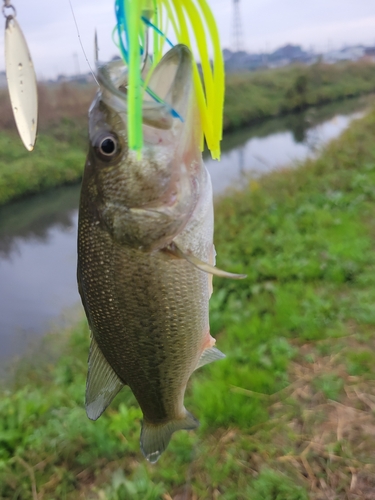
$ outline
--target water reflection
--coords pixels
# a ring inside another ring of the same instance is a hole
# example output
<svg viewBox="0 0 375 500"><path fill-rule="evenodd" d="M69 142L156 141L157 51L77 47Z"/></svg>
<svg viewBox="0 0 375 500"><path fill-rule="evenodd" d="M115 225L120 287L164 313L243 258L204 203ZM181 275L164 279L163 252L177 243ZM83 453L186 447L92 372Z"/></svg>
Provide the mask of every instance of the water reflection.
<svg viewBox="0 0 375 500"><path fill-rule="evenodd" d="M62 188L0 208L0 372L5 360L24 353L29 342L44 333L51 324L61 320L62 311L79 303L76 281L76 247L77 213L80 186ZM228 186L237 185L247 179L249 172L266 172L292 162L301 160L310 154L315 154L321 145L339 134L359 112L367 106L369 99L342 103L288 117L275 119L225 137L221 163L205 159L212 176L214 193L220 195Z"/></svg>
<svg viewBox="0 0 375 500"><path fill-rule="evenodd" d="M74 229L79 196L79 185L68 186L51 191L47 193L26 199L0 208L0 259L9 258L21 252L22 242L31 241L38 242L41 244L46 244L50 238L50 229L55 228L63 232L70 231Z"/></svg>
<svg viewBox="0 0 375 500"><path fill-rule="evenodd" d="M79 194L79 186L60 188L52 192L9 205L0 209L0 341L0 362L25 352L31 340L47 330L59 320L61 324L66 319L61 316L63 311L77 304L79 300L76 283L76 248L77 210Z"/></svg>

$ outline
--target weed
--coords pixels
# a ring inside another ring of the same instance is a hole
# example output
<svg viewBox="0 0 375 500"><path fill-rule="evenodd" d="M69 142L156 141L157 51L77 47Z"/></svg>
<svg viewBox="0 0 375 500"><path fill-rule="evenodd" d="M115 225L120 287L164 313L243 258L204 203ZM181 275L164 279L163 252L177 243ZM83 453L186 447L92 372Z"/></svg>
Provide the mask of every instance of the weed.
<svg viewBox="0 0 375 500"><path fill-rule="evenodd" d="M339 400L343 390L344 384L342 378L334 374L327 373L320 376L322 377L317 377L314 381L314 386L317 391L321 390L324 394L327 399L335 400Z"/></svg>
<svg viewBox="0 0 375 500"><path fill-rule="evenodd" d="M149 479L147 472L141 465L131 480L127 479L123 471L120 469L115 472L112 477L112 484L103 491L103 490L99 492L99 499L108 500L126 500L130 499L135 500L159 500L164 492L165 489L162 484L153 484Z"/></svg>
<svg viewBox="0 0 375 500"><path fill-rule="evenodd" d="M286 476L271 469L263 468L249 492L249 498L253 500L308 500L308 496L306 490L301 486L296 485L291 479Z"/></svg>

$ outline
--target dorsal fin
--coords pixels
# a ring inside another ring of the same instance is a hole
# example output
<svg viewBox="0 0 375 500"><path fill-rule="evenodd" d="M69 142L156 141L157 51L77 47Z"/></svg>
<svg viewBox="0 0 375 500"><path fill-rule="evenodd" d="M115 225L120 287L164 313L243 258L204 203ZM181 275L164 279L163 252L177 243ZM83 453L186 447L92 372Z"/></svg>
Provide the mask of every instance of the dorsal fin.
<svg viewBox="0 0 375 500"><path fill-rule="evenodd" d="M116 374L107 361L102 353L93 336L92 335L88 363L88 371L86 387L86 394L85 403L87 416L92 420L97 420L105 410L117 394L125 384Z"/></svg>

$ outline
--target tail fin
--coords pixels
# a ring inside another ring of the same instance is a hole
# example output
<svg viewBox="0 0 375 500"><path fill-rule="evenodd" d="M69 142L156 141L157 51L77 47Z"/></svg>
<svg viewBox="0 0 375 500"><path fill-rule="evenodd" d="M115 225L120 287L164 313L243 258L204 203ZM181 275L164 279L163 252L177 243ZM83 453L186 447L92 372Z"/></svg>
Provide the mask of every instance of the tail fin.
<svg viewBox="0 0 375 500"><path fill-rule="evenodd" d="M173 420L162 424L151 424L143 420L140 441L141 450L146 459L152 463L155 463L160 457L163 452L167 447L173 433L178 430L191 430L197 428L199 424L198 420L186 411L185 418L177 420Z"/></svg>

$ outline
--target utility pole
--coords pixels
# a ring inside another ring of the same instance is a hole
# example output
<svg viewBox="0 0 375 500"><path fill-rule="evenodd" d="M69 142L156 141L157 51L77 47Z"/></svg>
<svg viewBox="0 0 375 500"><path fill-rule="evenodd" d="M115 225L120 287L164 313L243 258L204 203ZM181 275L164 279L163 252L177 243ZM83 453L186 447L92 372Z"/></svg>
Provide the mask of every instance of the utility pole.
<svg viewBox="0 0 375 500"><path fill-rule="evenodd" d="M234 41L233 47L236 52L243 50L243 36L241 19L240 8L240 0L233 0L234 13L233 30L233 43Z"/></svg>

